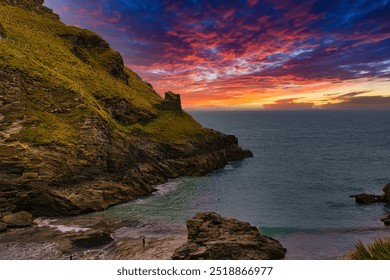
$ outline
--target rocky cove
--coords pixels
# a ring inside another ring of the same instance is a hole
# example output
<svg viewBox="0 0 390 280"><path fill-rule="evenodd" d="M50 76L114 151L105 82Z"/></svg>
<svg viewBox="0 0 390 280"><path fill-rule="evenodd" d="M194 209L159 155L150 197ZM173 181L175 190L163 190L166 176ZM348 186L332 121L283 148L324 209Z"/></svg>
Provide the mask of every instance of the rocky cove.
<svg viewBox="0 0 390 280"><path fill-rule="evenodd" d="M97 217L77 216L86 213L100 211L116 205L150 195L154 192L157 185L181 176L199 176L224 167L228 162L241 160L253 156L251 152L240 148L237 137L204 128L182 109L180 95L168 91L162 99L149 83L144 82L135 72L125 66L119 53L111 49L108 43L91 31L64 25L56 14L44 6L41 0L8 1L0 0L0 210L1 214L0 231L1 259L129 259L163 259L172 257L172 250L185 242L185 228L178 229L174 237L160 237L158 231L165 231L163 225L154 225L150 231L147 222L129 219L112 223ZM139 237L145 235L149 236L144 244ZM256 236L254 243L259 242L259 232Z"/></svg>
<svg viewBox="0 0 390 280"><path fill-rule="evenodd" d="M181 109L180 96L168 91L164 99L159 96L150 84L143 81L139 76L124 65L121 55L110 48L109 44L96 34L87 30L64 25L51 10L43 6L43 1L4 1L0 2L1 46L0 74L0 199L2 212L14 212L27 211L35 217L46 217L74 215L106 209L111 206L149 195L155 190L154 186L180 176L199 176L223 167L228 162L252 156L251 152L240 148L236 137L204 128ZM31 22L30 27L23 24L27 21Z"/></svg>
<svg viewBox="0 0 390 280"><path fill-rule="evenodd" d="M39 260L46 259L68 260L85 259L134 259L142 259L146 260L159 259L261 259L282 259L287 251L277 240L260 234L257 228L252 226L248 223L229 218L225 218L214 212L199 213L187 221L187 236L184 226L174 226L154 221L145 221L129 220L112 222L100 217L79 216L67 218L58 218L54 219L38 218L33 221L31 227L26 224L11 227L6 232L1 234L0 245L1 254L0 259L35 259Z"/></svg>

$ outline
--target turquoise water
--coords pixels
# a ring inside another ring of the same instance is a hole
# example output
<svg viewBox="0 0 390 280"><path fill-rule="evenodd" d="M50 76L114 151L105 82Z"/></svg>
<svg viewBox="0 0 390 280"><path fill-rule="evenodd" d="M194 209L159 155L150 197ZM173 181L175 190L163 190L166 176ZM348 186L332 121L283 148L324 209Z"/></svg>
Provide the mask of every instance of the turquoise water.
<svg viewBox="0 0 390 280"><path fill-rule="evenodd" d="M380 193L384 185L390 182L390 111L258 111L256 112L189 112L192 116L205 126L229 134L233 134L237 136L242 147L249 149L254 153L254 158L228 164L225 168L203 177L175 179L159 187L159 191L151 197L115 207L103 212L107 217L129 219L152 220L174 225L180 224L199 211L216 211L224 215L247 221L259 227L263 233L277 237L288 250L287 259L325 259L340 256L353 247L356 240L369 241L377 237L390 236L390 229L383 226L380 220L390 209L385 205L356 205L349 195L363 192Z"/></svg>

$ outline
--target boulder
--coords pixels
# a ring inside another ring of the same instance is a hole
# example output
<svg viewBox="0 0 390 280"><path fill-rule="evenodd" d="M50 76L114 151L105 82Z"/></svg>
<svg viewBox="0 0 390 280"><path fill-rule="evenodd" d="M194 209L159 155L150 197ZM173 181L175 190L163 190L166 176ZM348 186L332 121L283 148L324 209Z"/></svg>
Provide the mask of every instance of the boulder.
<svg viewBox="0 0 390 280"><path fill-rule="evenodd" d="M0 222L0 232L2 232L6 230L7 229L7 225L4 223Z"/></svg>
<svg viewBox="0 0 390 280"><path fill-rule="evenodd" d="M287 250L275 239L260 234L259 230L247 222L243 222L235 219L222 217L218 214L214 212L197 213L193 218L187 221L187 229L188 233L187 242L177 249L172 257L175 260L195 260L199 259L222 260L242 260L281 259L284 257Z"/></svg>
<svg viewBox="0 0 390 280"><path fill-rule="evenodd" d="M33 215L27 212L23 211L21 212L10 214L5 215L2 219L2 222L6 224L9 227L26 227L32 225L33 221Z"/></svg>
<svg viewBox="0 0 390 280"><path fill-rule="evenodd" d="M93 248L103 246L114 240L111 237L112 230L110 229L108 225L105 221L98 217L86 217L76 218L78 217L69 219L69 222L62 221L62 225L63 224L70 229L74 228L76 231L70 231L66 236L69 240L71 245L76 247L87 248Z"/></svg>

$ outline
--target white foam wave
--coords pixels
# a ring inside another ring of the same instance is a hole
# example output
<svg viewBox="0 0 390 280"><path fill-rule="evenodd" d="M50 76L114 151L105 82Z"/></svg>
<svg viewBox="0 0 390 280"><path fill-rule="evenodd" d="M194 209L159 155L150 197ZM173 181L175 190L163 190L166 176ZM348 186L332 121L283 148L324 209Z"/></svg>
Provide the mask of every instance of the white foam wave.
<svg viewBox="0 0 390 280"><path fill-rule="evenodd" d="M35 220L35 222L38 227L49 227L57 230L63 233L72 232L84 232L90 230L90 228L83 228L74 226L70 226L58 224L52 224L58 220L47 219L43 219L39 218Z"/></svg>

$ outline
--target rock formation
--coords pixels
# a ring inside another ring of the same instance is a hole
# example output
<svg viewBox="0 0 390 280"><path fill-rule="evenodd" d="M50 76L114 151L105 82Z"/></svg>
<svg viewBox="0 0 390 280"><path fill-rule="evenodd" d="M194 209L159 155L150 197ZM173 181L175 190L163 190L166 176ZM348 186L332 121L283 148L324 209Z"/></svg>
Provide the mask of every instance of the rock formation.
<svg viewBox="0 0 390 280"><path fill-rule="evenodd" d="M388 183L383 189L384 194L379 195L362 193L362 194L351 195L350 197L355 198L356 203L361 204L383 203L390 203L390 183ZM388 216L381 219L382 222L386 225L390 225L390 215L388 215Z"/></svg>
<svg viewBox="0 0 390 280"><path fill-rule="evenodd" d="M239 221L235 219L222 217L218 214L213 212L197 213L193 218L187 221L188 241L175 251L171 259L180 260L193 260L197 259L220 260L239 260L282 259L286 253L286 249L276 240L267 236L261 235L257 228L246 222Z"/></svg>
<svg viewBox="0 0 390 280"><path fill-rule="evenodd" d="M356 203L362 204L381 203L390 203L390 183L383 188L383 194L379 195L362 193L360 194L352 195L349 197L355 198Z"/></svg>
<svg viewBox="0 0 390 280"><path fill-rule="evenodd" d="M204 128L181 109L180 96L167 92L165 101L156 93L151 85L143 81L136 73L124 66L122 57L115 51L98 35L90 31L64 25L52 11L44 7L41 0L0 0L0 32L6 31L7 38L0 40L0 194L1 210L14 212L27 211L36 216L74 215L99 210L151 194L154 190L153 186L179 176L198 176L223 167L227 162L252 156L251 152L239 148L237 138Z"/></svg>

